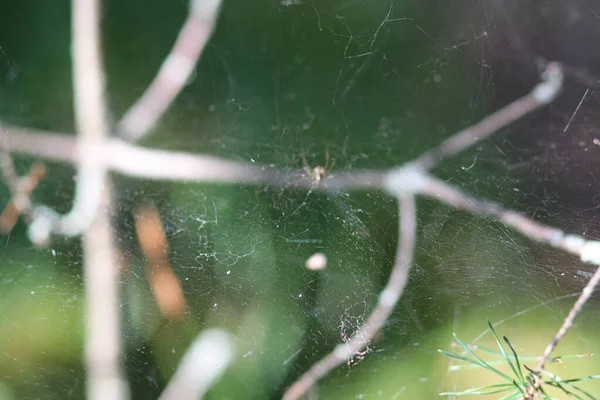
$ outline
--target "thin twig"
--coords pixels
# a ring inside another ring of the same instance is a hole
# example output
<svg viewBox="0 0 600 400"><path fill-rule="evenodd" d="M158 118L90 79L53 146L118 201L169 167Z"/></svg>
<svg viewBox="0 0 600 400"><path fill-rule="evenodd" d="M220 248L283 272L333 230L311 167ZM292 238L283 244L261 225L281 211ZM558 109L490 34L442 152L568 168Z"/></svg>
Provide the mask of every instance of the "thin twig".
<svg viewBox="0 0 600 400"><path fill-rule="evenodd" d="M213 31L220 6L222 0L192 0L188 16L169 55L165 59L157 75L141 97L126 113L118 125L118 130L121 136L130 141L135 141L140 139L151 130L187 82Z"/></svg>
<svg viewBox="0 0 600 400"><path fill-rule="evenodd" d="M363 170L339 173L324 177L318 184L301 170L282 170L269 166L262 166L252 163L229 160L221 157L181 152L152 149L130 144L119 139L109 139L95 149L95 158L112 171L129 177L158 180L217 182L255 184L265 184L323 191L328 190L379 189L387 171ZM2 130L10 146L11 152L29 155L69 164L78 164L79 158L74 150L76 146L76 137L55 132L21 128L3 124Z"/></svg>
<svg viewBox="0 0 600 400"><path fill-rule="evenodd" d="M583 290L580 296L569 312L562 325L552 340L547 346L537 366L536 371L540 375L542 372L545 364L549 359L552 352L557 345L567 332L572 326L576 317L581 311L583 307L590 297L600 281L600 267L596 269L594 274Z"/></svg>
<svg viewBox="0 0 600 400"><path fill-rule="evenodd" d="M213 329L203 331L192 344L183 357L174 375L158 400L193 400L200 399L221 376L233 359L234 347L233 339L230 334L222 330Z"/></svg>
<svg viewBox="0 0 600 400"><path fill-rule="evenodd" d="M487 215L496 218L505 225L511 227L530 239L561 249L577 256L585 263L600 266L600 242L595 240L589 240L577 235L568 234L561 230L535 221L523 214L505 209L496 203L474 197L455 187L428 174L424 173L420 176L422 180L417 192L447 204L456 209L462 209L477 214Z"/></svg>
<svg viewBox="0 0 600 400"><path fill-rule="evenodd" d="M103 146L109 132L106 104L104 97L104 77L100 47L100 0L72 0L72 39L75 119L78 133L77 150L78 164L77 182L73 209L63 217L47 218L51 210L47 209L30 226L30 236L45 241L50 232L57 232L68 236L83 233L83 258L86 301L86 326L85 359L87 374L87 400L102 400L106 399L123 400L129 397L127 382L122 374L118 284L119 278L110 217L112 200L106 165L95 157L95 149ZM45 217L47 225L42 225Z"/></svg>
<svg viewBox="0 0 600 400"><path fill-rule="evenodd" d="M396 259L389 279L384 289L380 294L377 304L366 321L347 342L337 345L335 349L315 364L305 373L284 393L283 400L289 400L298 399L312 387L316 382L338 366L351 358L364 349L373 339L386 322L402 294L407 282L410 269L412 263L416 237L416 208L414 195L410 193L404 193L398 196L399 206L399 230L398 245L396 253Z"/></svg>
<svg viewBox="0 0 600 400"><path fill-rule="evenodd" d="M528 114L538 108L551 102L561 92L563 76L562 67L556 62L548 64L540 82L530 93L486 117L479 122L453 135L438 146L428 151L416 159L415 163L426 169L431 169L442 159L453 155L481 141L500 129Z"/></svg>
<svg viewBox="0 0 600 400"><path fill-rule="evenodd" d="M106 183L103 201L100 206L101 210L83 235L84 268L84 285L86 296L86 307L85 311L86 321L85 361L87 373L87 400L104 400L108 399L125 400L129 398L128 384L122 370L121 360L122 348L121 341L119 291L120 269L117 263L113 229L110 218L112 212L109 182Z"/></svg>
<svg viewBox="0 0 600 400"><path fill-rule="evenodd" d="M39 245L46 245L52 233L71 237L81 234L92 221L102 200L104 180L108 169L96 156L96 148L103 148L103 142L109 131L104 90L105 84L100 51L99 7L98 0L73 0L72 32L74 96L75 117L78 134L75 150L77 154L77 182L72 209L63 216L46 207L40 206L32 212L33 219L29 231L30 240Z"/></svg>

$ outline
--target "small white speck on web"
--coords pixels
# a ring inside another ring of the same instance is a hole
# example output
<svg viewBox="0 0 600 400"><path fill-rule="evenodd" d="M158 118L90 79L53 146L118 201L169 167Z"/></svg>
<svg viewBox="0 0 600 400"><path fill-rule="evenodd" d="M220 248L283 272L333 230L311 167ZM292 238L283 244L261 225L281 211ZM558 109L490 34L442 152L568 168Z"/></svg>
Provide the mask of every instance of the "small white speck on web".
<svg viewBox="0 0 600 400"><path fill-rule="evenodd" d="M307 259L306 263L305 264L306 268L312 271L317 271L325 269L327 265L327 258L325 254L321 252L317 252Z"/></svg>

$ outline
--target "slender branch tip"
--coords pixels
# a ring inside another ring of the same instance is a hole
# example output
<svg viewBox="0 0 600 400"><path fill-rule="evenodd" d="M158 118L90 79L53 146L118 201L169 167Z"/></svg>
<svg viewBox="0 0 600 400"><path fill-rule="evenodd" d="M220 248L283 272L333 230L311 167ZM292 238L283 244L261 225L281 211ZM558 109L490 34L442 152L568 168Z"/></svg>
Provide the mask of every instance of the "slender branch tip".
<svg viewBox="0 0 600 400"><path fill-rule="evenodd" d="M547 104L553 101L562 89L564 75L563 73L563 69L560 63L556 62L552 62L547 65L545 70L542 75L542 81L535 87L533 92L534 96L540 103Z"/></svg>

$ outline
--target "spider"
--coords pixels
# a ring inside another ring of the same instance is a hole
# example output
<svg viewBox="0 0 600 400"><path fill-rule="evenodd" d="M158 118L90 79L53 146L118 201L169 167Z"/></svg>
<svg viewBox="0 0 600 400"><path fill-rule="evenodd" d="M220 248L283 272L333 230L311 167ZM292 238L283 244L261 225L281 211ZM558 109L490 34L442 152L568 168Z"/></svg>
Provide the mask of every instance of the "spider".
<svg viewBox="0 0 600 400"><path fill-rule="evenodd" d="M325 166L318 166L311 168L308 163L306 157L304 153L301 154L303 162L303 168L306 173L313 179L315 183L319 184L322 179L326 177L328 169L333 168L334 162L330 167L329 164L330 161L329 152L327 148L326 153L326 161Z"/></svg>

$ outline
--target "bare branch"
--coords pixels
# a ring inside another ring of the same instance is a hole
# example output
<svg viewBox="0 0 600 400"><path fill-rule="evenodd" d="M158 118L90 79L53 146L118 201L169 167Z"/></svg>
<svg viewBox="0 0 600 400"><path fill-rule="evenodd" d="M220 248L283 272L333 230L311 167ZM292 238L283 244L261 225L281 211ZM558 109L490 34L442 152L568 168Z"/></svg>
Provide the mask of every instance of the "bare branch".
<svg viewBox="0 0 600 400"><path fill-rule="evenodd" d="M415 163L426 169L431 169L442 159L453 155L481 141L500 129L528 114L538 108L551 102L561 92L563 76L562 67L556 62L548 64L542 76L542 80L530 93L488 116L478 123L458 132L435 148L416 158Z"/></svg>
<svg viewBox="0 0 600 400"><path fill-rule="evenodd" d="M30 236L39 242L44 242L52 231L72 237L83 232L83 250L84 278L86 297L86 327L85 360L87 372L87 398L91 400L111 399L120 400L129 398L127 382L122 375L118 284L119 279L110 218L112 207L111 191L106 165L96 158L96 148L102 148L109 132L104 94L104 78L100 47L100 0L72 0L72 41L74 69L74 104L78 137L77 146L78 170L76 191L72 210L62 218L45 207L30 226Z"/></svg>
<svg viewBox="0 0 600 400"><path fill-rule="evenodd" d="M187 82L213 31L220 6L222 0L191 0L190 9L187 20L181 30L174 46L162 65L156 77L139 100L128 110L118 125L118 131L124 138L130 141L135 141L140 139L151 130Z"/></svg>
<svg viewBox="0 0 600 400"><path fill-rule="evenodd" d="M547 346L537 366L536 372L540 375L543 370L544 366L550 357L550 355L554 349L567 332L572 326L576 317L581 311L586 302L587 302L600 281L600 267L596 269L594 274L583 290L580 296L569 312L562 325L552 340Z"/></svg>
<svg viewBox="0 0 600 400"><path fill-rule="evenodd" d="M121 337L119 308L119 266L117 265L116 252L113 239L114 233L110 220L111 212L110 184L106 181L103 201L100 206L100 211L83 235L84 253L84 279L86 298L86 328L85 361L87 372L87 400L104 400L109 399L124 400L129 398L128 383L123 375L121 361Z"/></svg>
<svg viewBox="0 0 600 400"><path fill-rule="evenodd" d="M46 159L50 161L73 164L77 164L79 158L76 152L77 142L77 138L74 136L51 131L45 131L2 124L0 128L9 151L13 153L23 154Z"/></svg>
<svg viewBox="0 0 600 400"><path fill-rule="evenodd" d="M67 236L75 236L81 234L87 227L95 216L98 206L101 201L104 182L107 170L96 158L96 148L101 147L109 131L106 117L107 113L104 96L105 85L100 52L99 5L97 0L73 0L73 14L72 21L74 84L75 91L74 102L77 129L79 133L76 150L78 160L77 171L77 182L72 210L62 217L47 207L41 207L33 212L33 220L29 232L31 241L39 245L47 245L51 232Z"/></svg>
<svg viewBox="0 0 600 400"><path fill-rule="evenodd" d="M474 197L447 183L427 174L422 174L423 182L417 192L447 204L455 208L465 210L477 214L481 214L494 217L507 226L511 227L530 239L558 248L575 255L579 256L582 262L600 266L600 242L593 240L589 240L577 235L568 234L559 229L533 221L528 217L518 212L507 210L495 203Z"/></svg>
<svg viewBox="0 0 600 400"><path fill-rule="evenodd" d="M283 171L272 167L228 160L220 157L180 152L150 149L128 143L118 139L109 139L101 145L97 145L95 152L96 161L105 165L113 172L132 177L159 180L176 180L191 181L265 184L323 191L327 190L376 189L381 187L385 171L364 170L333 174L325 177L318 184L301 170ZM75 151L77 138L55 132L29 129L3 125L2 130L12 152L30 155L64 163L77 164L79 159Z"/></svg>
<svg viewBox="0 0 600 400"><path fill-rule="evenodd" d="M580 255L580 253L575 251L569 251L573 246L567 246L564 242L566 236L564 232L558 229L533 221L528 217L522 214L502 208L499 204L471 196L458 188L431 175L427 174L422 174L423 182L418 192L427 196L447 204L456 209L468 211L472 213L485 215L496 218L504 224L513 228L533 240L549 244L554 247L560 247L575 254Z"/></svg>
<svg viewBox="0 0 600 400"><path fill-rule="evenodd" d="M364 349L373 339L386 322L402 294L407 282L410 269L412 263L416 237L416 208L414 195L410 193L399 194L399 236L395 262L389 279L384 289L380 294L377 305L370 315L367 320L347 342L340 344L330 353L315 364L305 373L284 393L283 400L289 400L298 399L312 387L316 382L341 364L345 362Z"/></svg>
<svg viewBox="0 0 600 400"><path fill-rule="evenodd" d="M159 400L193 400L200 399L208 390L217 381L233 359L233 338L226 331L213 329L203 331L196 339L183 357L177 370L168 385L159 398Z"/></svg>

